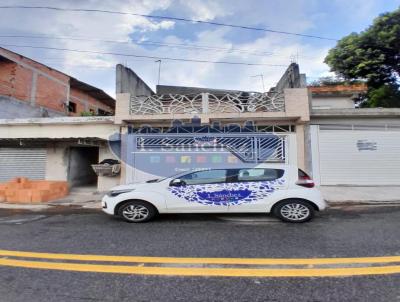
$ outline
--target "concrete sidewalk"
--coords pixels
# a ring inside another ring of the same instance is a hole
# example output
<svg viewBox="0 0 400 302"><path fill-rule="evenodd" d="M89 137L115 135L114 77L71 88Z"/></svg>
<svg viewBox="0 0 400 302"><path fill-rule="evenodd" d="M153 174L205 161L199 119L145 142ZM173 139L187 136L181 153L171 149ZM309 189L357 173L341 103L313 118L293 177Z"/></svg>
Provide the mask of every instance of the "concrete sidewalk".
<svg viewBox="0 0 400 302"><path fill-rule="evenodd" d="M361 187L349 186L322 186L320 189L325 200L332 205L340 206L342 204L381 204L400 203L400 186ZM71 207L91 209L100 209L101 205L100 201L104 193L97 192L95 187L84 187L82 188L73 189L69 195L63 199L41 204L20 204L0 203L0 209L23 209L35 211L39 211L47 208L56 207Z"/></svg>
<svg viewBox="0 0 400 302"><path fill-rule="evenodd" d="M393 203L400 202L400 186L321 186L320 189L322 193L325 200L330 203Z"/></svg>
<svg viewBox="0 0 400 302"><path fill-rule="evenodd" d="M95 187L83 187L72 189L69 195L64 198L57 200L45 203L39 204L20 204L4 203L0 203L0 209L25 209L29 210L38 211L49 208L54 207L71 207L101 209L101 200L104 194L104 193L98 193Z"/></svg>

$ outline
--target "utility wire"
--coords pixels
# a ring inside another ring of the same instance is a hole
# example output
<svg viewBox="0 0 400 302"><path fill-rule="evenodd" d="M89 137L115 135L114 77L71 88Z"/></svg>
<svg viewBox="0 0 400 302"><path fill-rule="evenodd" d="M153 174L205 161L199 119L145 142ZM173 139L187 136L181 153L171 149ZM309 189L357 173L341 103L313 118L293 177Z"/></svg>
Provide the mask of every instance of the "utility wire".
<svg viewBox="0 0 400 302"><path fill-rule="evenodd" d="M0 38L17 38L48 39L61 40L84 41L89 41L107 43L125 44L146 45L154 45L162 47L168 47L180 49L191 49L222 52L233 53L237 52L240 53L253 55L258 56L275 56L288 58L285 56L279 55L273 52L262 52L252 51L247 49L233 48L224 48L204 45L184 43L167 43L158 41L144 40L146 41L136 40L126 41L120 40L98 39L89 37L81 36L71 36L37 35L19 35L1 34ZM316 60L312 57L304 56L300 55L299 58L310 60Z"/></svg>
<svg viewBox="0 0 400 302"><path fill-rule="evenodd" d="M253 51L235 48L225 48L209 46L192 44L180 43L168 43L156 41L151 41L147 40L143 41L139 40L124 41L118 40L112 40L96 39L88 37L79 36L60 36L38 35L0 35L0 38L18 38L41 39L68 40L83 41L99 42L106 43L127 44L146 45L155 45L163 47L194 49L210 51L219 51L232 53L235 52L249 54L259 56L268 56L274 54L271 52L255 52Z"/></svg>
<svg viewBox="0 0 400 302"><path fill-rule="evenodd" d="M73 52L81 53L85 53L107 55L111 55L129 57L145 58L158 60L179 61L185 62L206 63L220 64L233 65L261 66L282 67L286 67L286 65L278 64L254 63L239 62L223 61L214 61L202 60L190 59L167 57L163 57L144 55L131 54L111 52L104 52L87 50L77 49L62 48L41 46L23 45L7 44L0 43L0 47L14 47L21 48L42 49Z"/></svg>
<svg viewBox="0 0 400 302"><path fill-rule="evenodd" d="M216 22L176 17L156 15L151 15L128 12L95 9L73 8L67 8L48 6L37 6L12 5L8 6L0 6L0 9L40 9L60 11L79 12L91 12L124 15L136 16L143 17L153 19L178 21L182 22L191 23L206 24L210 25L226 27L258 31L269 32L279 34L289 35L324 40L338 41L338 39L314 35L310 35L284 31L274 30L263 28L247 26Z"/></svg>

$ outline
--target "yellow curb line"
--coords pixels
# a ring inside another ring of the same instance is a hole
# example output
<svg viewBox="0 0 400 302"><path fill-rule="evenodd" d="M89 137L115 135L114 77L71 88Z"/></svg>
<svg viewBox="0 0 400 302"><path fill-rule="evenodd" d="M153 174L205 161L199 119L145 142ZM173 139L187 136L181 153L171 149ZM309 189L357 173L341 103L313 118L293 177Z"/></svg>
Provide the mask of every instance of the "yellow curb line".
<svg viewBox="0 0 400 302"><path fill-rule="evenodd" d="M0 250L0 256L34 258L46 259L65 260L98 261L108 262L161 263L192 264L216 264L271 265L313 265L336 264L350 264L373 263L393 263L400 262L400 256L372 257L350 258L215 258L171 257L153 257L131 256L118 256L96 255L70 254L52 253L30 252L4 250Z"/></svg>
<svg viewBox="0 0 400 302"><path fill-rule="evenodd" d="M158 267L129 266L111 265L78 264L72 263L61 263L49 262L0 259L0 266L6 266L27 268L85 272L108 273L124 274L147 275L191 276L213 276L236 277L328 277L351 276L372 275L393 274L400 273L400 266L373 267L353 268L339 268L317 269L255 269L233 268L180 268Z"/></svg>

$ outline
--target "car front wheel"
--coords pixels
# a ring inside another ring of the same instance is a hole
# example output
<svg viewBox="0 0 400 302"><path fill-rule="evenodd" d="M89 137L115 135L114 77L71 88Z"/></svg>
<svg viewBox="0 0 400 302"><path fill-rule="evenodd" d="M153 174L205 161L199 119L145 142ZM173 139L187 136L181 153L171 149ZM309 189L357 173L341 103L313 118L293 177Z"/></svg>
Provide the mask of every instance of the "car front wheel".
<svg viewBox="0 0 400 302"><path fill-rule="evenodd" d="M275 206L274 205L273 213L275 216L286 222L299 223L305 222L311 220L314 216L315 211L313 207L309 202L301 200L291 199L293 200L288 200L280 202Z"/></svg>
<svg viewBox="0 0 400 302"><path fill-rule="evenodd" d="M120 206L118 210L118 215L128 222L138 223L141 222L146 222L150 220L156 216L157 212L154 206L146 202L140 201L129 201Z"/></svg>

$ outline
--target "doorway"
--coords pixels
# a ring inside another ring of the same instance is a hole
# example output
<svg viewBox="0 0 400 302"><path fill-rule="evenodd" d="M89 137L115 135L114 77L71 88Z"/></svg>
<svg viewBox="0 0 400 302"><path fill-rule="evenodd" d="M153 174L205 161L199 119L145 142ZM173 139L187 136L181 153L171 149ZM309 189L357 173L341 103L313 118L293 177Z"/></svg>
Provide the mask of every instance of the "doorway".
<svg viewBox="0 0 400 302"><path fill-rule="evenodd" d="M97 164L99 159L99 147L70 147L69 154L68 177L68 182L71 188L75 187L90 186L97 186L97 176L90 165Z"/></svg>

